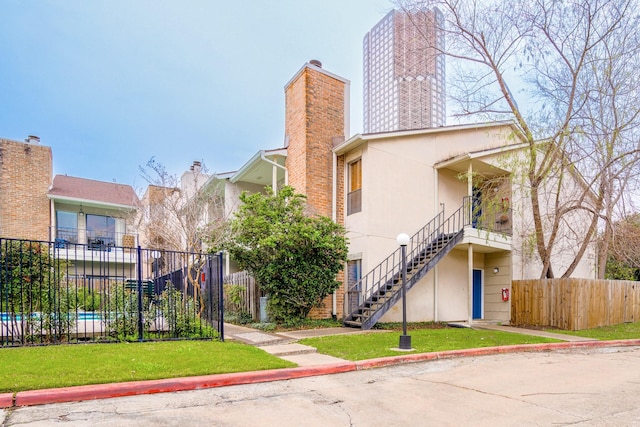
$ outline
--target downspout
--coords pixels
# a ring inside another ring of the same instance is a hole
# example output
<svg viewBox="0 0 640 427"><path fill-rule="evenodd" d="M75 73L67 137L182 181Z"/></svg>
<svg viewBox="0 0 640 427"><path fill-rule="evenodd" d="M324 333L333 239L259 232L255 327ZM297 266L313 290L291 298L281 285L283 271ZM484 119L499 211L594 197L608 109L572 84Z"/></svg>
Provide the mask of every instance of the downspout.
<svg viewBox="0 0 640 427"><path fill-rule="evenodd" d="M264 151L261 151L261 152L260 156L262 160L276 167L283 169L284 171L285 176L284 177L285 181L285 185L288 185L288 171L286 167L275 162L267 158L266 157ZM273 186L274 194L278 193L277 192L277 182L273 182Z"/></svg>
<svg viewBox="0 0 640 427"><path fill-rule="evenodd" d="M50 237L49 241L54 241L57 236L57 219L55 213L55 203L53 199L50 199L49 210L50 208L50 218L49 223L53 225L49 227L49 237Z"/></svg>
<svg viewBox="0 0 640 427"><path fill-rule="evenodd" d="M337 223L337 154L333 151L333 155L332 188L332 220ZM335 319L337 318L337 294L334 290L332 297L332 318ZM343 274L343 287L344 285L344 272ZM346 271L346 265L345 267L342 272Z"/></svg>

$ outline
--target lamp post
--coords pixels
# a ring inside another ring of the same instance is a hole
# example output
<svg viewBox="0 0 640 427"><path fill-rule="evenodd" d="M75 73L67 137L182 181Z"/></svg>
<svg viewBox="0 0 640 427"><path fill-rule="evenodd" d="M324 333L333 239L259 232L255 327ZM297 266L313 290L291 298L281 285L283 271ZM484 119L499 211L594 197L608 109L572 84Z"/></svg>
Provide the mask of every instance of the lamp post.
<svg viewBox="0 0 640 427"><path fill-rule="evenodd" d="M411 341L411 336L407 335L406 305L406 275L407 271L406 256L406 247L410 240L409 235L402 233L397 236L397 242L400 246L401 250L402 266L402 306L403 328L403 333L400 337L399 342L399 350L412 350Z"/></svg>

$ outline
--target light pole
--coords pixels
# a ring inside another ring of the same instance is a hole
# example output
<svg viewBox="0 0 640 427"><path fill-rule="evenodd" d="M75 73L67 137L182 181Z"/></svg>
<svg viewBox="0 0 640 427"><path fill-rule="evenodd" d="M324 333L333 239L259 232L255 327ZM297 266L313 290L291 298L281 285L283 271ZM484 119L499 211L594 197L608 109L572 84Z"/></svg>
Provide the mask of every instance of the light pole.
<svg viewBox="0 0 640 427"><path fill-rule="evenodd" d="M409 235L402 233L397 236L397 241L401 248L402 268L402 306L403 328L403 333L400 337L399 342L399 350L412 350L411 341L411 336L407 335L406 305L406 275L407 271L406 256L406 247L410 240Z"/></svg>

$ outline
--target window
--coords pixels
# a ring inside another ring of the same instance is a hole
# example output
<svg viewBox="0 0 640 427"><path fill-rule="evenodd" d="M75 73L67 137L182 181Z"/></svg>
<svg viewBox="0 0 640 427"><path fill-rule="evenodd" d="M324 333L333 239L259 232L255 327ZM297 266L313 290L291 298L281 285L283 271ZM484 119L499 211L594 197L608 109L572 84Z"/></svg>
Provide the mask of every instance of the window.
<svg viewBox="0 0 640 427"><path fill-rule="evenodd" d="M362 300L360 281L361 277L361 259L356 259L354 260L349 260L347 264L348 304L350 314L355 311L356 311Z"/></svg>
<svg viewBox="0 0 640 427"><path fill-rule="evenodd" d="M86 223L88 242L91 247L95 247L97 249L102 249L111 246L115 246L116 228L116 221L114 218L106 216L87 214L86 217Z"/></svg>
<svg viewBox="0 0 640 427"><path fill-rule="evenodd" d="M347 215L360 212L362 208L362 198L361 194L362 188L362 164L361 159L359 159L349 164L349 175L347 205Z"/></svg>
<svg viewBox="0 0 640 427"><path fill-rule="evenodd" d="M57 210L56 213L56 237L55 235L56 242L65 243L77 243L78 239L78 222L77 213Z"/></svg>

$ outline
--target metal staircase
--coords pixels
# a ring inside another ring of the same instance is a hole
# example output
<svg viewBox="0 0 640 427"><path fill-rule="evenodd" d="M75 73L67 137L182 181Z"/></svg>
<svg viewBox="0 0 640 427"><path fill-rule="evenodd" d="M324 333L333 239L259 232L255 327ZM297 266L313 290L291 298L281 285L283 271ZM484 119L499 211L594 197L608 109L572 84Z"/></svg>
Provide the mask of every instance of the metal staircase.
<svg viewBox="0 0 640 427"><path fill-rule="evenodd" d="M349 307L349 313L344 320L343 325L365 329L369 329L401 298L402 274L402 264L401 250L400 247L360 280L348 289ZM444 209L417 233L413 235L406 249L407 270L406 283L406 291L410 289L422 278L449 252L463 239L464 227L472 224L472 208L470 198L465 198L462 206L448 218L444 218Z"/></svg>

